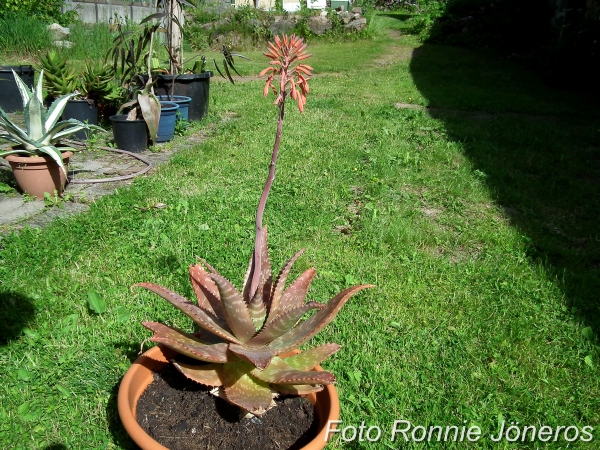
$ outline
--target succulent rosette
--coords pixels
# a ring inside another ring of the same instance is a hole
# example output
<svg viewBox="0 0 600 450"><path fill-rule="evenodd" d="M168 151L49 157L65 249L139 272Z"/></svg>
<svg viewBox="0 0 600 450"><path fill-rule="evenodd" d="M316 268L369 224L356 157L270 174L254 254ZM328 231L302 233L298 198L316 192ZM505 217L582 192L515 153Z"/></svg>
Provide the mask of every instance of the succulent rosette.
<svg viewBox="0 0 600 450"><path fill-rule="evenodd" d="M306 46L301 38L284 36L270 43L266 56L271 60L270 65L260 76L268 75L264 93L274 92L279 112L277 131L268 177L257 209L255 247L240 291L206 262L193 265L188 270L197 301L193 303L180 295L156 284L146 283L135 284L158 294L186 314L203 330L199 333L189 333L155 322L144 322L143 325L155 333L151 339L191 358L205 362L197 365L174 362L175 367L187 377L202 384L215 387L231 403L255 415L262 415L275 404L273 400L278 394L306 394L322 390L324 385L335 383L335 376L329 372L313 370L325 359L339 350L340 346L332 342L297 354L292 353L321 331L338 313L351 296L372 285L359 285L344 290L335 296L327 304L305 300L310 285L315 275L313 268L307 270L286 287L290 270L303 251L299 251L286 263L277 276L273 279L268 251L266 226L262 225L262 217L269 192L275 177L275 167L280 144L285 102L290 95L302 112L305 104L311 67L298 62L311 56L305 53ZM303 321L302 318L310 311L315 312Z"/></svg>

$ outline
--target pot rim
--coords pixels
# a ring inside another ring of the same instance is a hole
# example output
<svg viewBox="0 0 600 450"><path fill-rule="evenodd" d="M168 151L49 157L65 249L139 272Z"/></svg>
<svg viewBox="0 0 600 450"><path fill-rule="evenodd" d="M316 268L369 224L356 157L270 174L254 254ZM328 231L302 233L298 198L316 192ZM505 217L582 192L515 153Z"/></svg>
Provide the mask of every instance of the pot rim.
<svg viewBox="0 0 600 450"><path fill-rule="evenodd" d="M131 438L144 450L169 450L148 435L138 423L135 414L139 399L143 393L153 381L152 373L158 368L169 363L171 356L178 353L160 344L149 349L135 360L125 374L120 384L118 394L118 412L124 427ZM316 450L324 448L327 443L328 422L339 420L340 412L339 399L335 385L325 385L322 391L304 396L315 405L315 410L319 423L319 431L316 437L300 450ZM142 371L148 371L149 375L143 380L139 380ZM336 422L331 424L330 431L337 427ZM325 409L329 412L323 417L321 409ZM320 366L316 366L314 370L323 371ZM323 404L325 407L319 408L319 404ZM137 387L135 381L139 382Z"/></svg>
<svg viewBox="0 0 600 450"><path fill-rule="evenodd" d="M0 65L0 73L12 73L12 69L13 70L19 75L24 74L34 74L35 70L33 66L29 64L25 64L21 65Z"/></svg>
<svg viewBox="0 0 600 450"><path fill-rule="evenodd" d="M162 74L158 75L158 79L159 78L166 81L172 81L173 79L178 80L186 81L198 79L204 79L208 78L209 79L215 75L212 71L207 71L202 73L194 74L181 74L177 75L167 74Z"/></svg>
<svg viewBox="0 0 600 450"><path fill-rule="evenodd" d="M183 104L190 103L192 100L192 98L188 96L179 95L175 95L171 96L167 94L168 95L158 95L157 97L161 103L164 102L168 102L172 103ZM170 99L172 96L172 100Z"/></svg>
<svg viewBox="0 0 600 450"><path fill-rule="evenodd" d="M119 115L114 115L109 117L110 122L116 122L121 123L125 122L136 123L145 123L144 119L127 120L127 115L125 114L121 114Z"/></svg>
<svg viewBox="0 0 600 450"><path fill-rule="evenodd" d="M160 101L161 108L161 112L164 111L166 112L175 110L179 109L179 104L175 102L171 101Z"/></svg>
<svg viewBox="0 0 600 450"><path fill-rule="evenodd" d="M30 165L33 164L37 164L48 163L49 161L53 161L50 156L20 156L17 154L13 154L2 157L10 162L17 163L26 164ZM71 151L65 151L60 153L63 160L70 158L74 153Z"/></svg>

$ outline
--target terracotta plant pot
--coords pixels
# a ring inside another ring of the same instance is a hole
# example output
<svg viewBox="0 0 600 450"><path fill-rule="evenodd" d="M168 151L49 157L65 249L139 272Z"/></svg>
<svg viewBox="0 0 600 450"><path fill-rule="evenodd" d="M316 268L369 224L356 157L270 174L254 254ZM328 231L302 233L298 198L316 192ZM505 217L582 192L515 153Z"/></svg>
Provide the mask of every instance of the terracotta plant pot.
<svg viewBox="0 0 600 450"><path fill-rule="evenodd" d="M18 185L21 190L31 196L35 196L37 200L43 200L45 191L54 196L55 189L61 196L67 181L65 174L55 162L48 156L39 157L19 156L14 154L3 157L9 162ZM63 163L67 171L70 157L74 154L70 150L62 153Z"/></svg>
<svg viewBox="0 0 600 450"><path fill-rule="evenodd" d="M153 382L153 372L158 371L172 360L177 353L159 344L147 351L138 358L127 371L119 387L118 400L118 409L121 420L130 437L144 450L168 450L149 436L138 423L136 417L137 402L145 390ZM319 422L318 435L308 444L301 450L315 450L324 449L326 442L327 422L339 419L340 410L337 391L333 385L326 385L323 391L305 397L315 405L315 413ZM317 365L316 370L322 371L321 367ZM335 424L330 427L335 429Z"/></svg>

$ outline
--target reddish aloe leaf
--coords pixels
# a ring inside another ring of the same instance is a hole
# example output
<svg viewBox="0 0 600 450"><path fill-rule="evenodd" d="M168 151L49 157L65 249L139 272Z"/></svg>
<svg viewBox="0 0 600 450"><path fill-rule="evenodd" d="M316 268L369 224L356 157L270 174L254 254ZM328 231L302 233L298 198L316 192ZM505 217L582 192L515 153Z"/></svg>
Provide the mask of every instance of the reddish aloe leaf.
<svg viewBox="0 0 600 450"><path fill-rule="evenodd" d="M282 384L307 384L311 385L318 384L330 384L335 382L335 377L331 373L324 371L301 371L291 367L278 357L274 357L266 370L255 369L250 372L252 376L267 383Z"/></svg>
<svg viewBox="0 0 600 450"><path fill-rule="evenodd" d="M224 343L210 344L204 343L194 336L156 322L143 322L142 325L156 334L150 339L154 342L162 343L170 348L190 357L204 361L222 363L229 361L233 358L227 353L228 344Z"/></svg>
<svg viewBox="0 0 600 450"><path fill-rule="evenodd" d="M189 379L208 386L222 386L223 384L220 373L222 366L221 364L191 365L173 362L174 366Z"/></svg>
<svg viewBox="0 0 600 450"><path fill-rule="evenodd" d="M250 376L249 372L253 369L252 365L245 362L224 364L222 371L222 377L225 395L230 402L253 414L258 415L264 414L272 405L273 399L273 393L268 384Z"/></svg>
<svg viewBox="0 0 600 450"><path fill-rule="evenodd" d="M252 274L253 261L254 257L252 256L249 261L242 285L242 294L244 298L245 301L249 302L249 297L248 299L249 291L249 287L250 278Z"/></svg>
<svg viewBox="0 0 600 450"><path fill-rule="evenodd" d="M285 358L284 361L290 366L299 370L311 370L327 358L337 352L341 347L339 344L331 343L316 347L302 353Z"/></svg>
<svg viewBox="0 0 600 450"><path fill-rule="evenodd" d="M266 224L262 231L262 236L260 244L260 272L258 276L258 282L256 289L267 282L271 277L271 266L268 251L268 228ZM256 264L255 260L256 256L254 252L251 259L251 266L249 271L247 272L242 289L243 297L246 301L250 302L252 281L255 278Z"/></svg>
<svg viewBox="0 0 600 450"><path fill-rule="evenodd" d="M360 285L346 289L330 300L326 307L322 309L305 321L287 333L271 342L270 347L277 349L277 353L284 353L287 351L295 349L310 339L325 327L334 318L351 296L363 289L373 287L373 285Z"/></svg>
<svg viewBox="0 0 600 450"><path fill-rule="evenodd" d="M297 306L303 304L309 287L314 277L316 272L314 268L310 268L301 275L286 289L281 298L279 308L285 309Z"/></svg>
<svg viewBox="0 0 600 450"><path fill-rule="evenodd" d="M236 337L224 329L224 324L220 323L221 321L215 317L208 314L199 307L190 302L185 298L161 286L150 283L138 283L132 286L138 286L143 287L157 294L168 301L183 312L201 327L214 334L228 341L235 343L241 343Z"/></svg>
<svg viewBox="0 0 600 450"><path fill-rule="evenodd" d="M266 317L267 313L265 303L263 300L264 295L265 295L264 291L267 285L263 285L259 285L255 295L249 303L248 307L256 330L260 330L265 322ZM270 286L269 282L268 286Z"/></svg>
<svg viewBox="0 0 600 450"><path fill-rule="evenodd" d="M267 324L273 320L280 313L279 308L281 296L282 296L289 273L295 261L301 256L305 249L302 249L295 254L284 266L280 272L275 282L272 292L269 307L269 312L267 320Z"/></svg>
<svg viewBox="0 0 600 450"><path fill-rule="evenodd" d="M210 278L214 281L218 288L223 309L226 321L235 336L242 342L248 341L256 332L248 307L239 293L229 281L220 275L216 274L209 274Z"/></svg>
<svg viewBox="0 0 600 450"><path fill-rule="evenodd" d="M219 297L219 293L218 289L212 280L209 278L207 273L200 264L190 265L189 274L190 272L190 280L197 298L199 306L204 309L215 314L218 317L223 319L224 317L223 311Z"/></svg>
<svg viewBox="0 0 600 450"><path fill-rule="evenodd" d="M321 309L327 305L314 302L309 302L309 303L285 310L279 314L276 318L266 325L257 335L247 342L247 345L252 346L256 346L265 345L292 329L299 319L301 319L304 314L312 309L317 308Z"/></svg>
<svg viewBox="0 0 600 450"><path fill-rule="evenodd" d="M311 386L313 385L302 385L270 384L271 389L278 392L282 394L291 395L306 395L312 393L316 393L324 390L322 385Z"/></svg>
<svg viewBox="0 0 600 450"><path fill-rule="evenodd" d="M275 350L264 347L254 348L250 348L239 345L231 344L228 348L233 353L244 360L261 369L265 369L269 364L275 354Z"/></svg>

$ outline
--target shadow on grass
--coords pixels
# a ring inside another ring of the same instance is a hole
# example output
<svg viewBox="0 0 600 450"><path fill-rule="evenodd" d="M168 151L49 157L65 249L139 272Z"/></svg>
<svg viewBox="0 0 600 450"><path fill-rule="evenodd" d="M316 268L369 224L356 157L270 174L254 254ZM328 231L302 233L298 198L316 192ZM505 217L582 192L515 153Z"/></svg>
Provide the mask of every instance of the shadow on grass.
<svg viewBox="0 0 600 450"><path fill-rule="evenodd" d="M387 13L384 13L380 14L381 16L399 20L400 21L405 21L413 17L414 17L414 15L405 13L398 13L391 12Z"/></svg>
<svg viewBox="0 0 600 450"><path fill-rule="evenodd" d="M68 447L63 444L57 443L53 444L52 444L44 448L44 450L68 450Z"/></svg>
<svg viewBox="0 0 600 450"><path fill-rule="evenodd" d="M32 321L35 315L35 309L32 300L18 293L9 291L7 292L0 292L0 345L4 345L17 338L22 334L22 330Z"/></svg>
<svg viewBox="0 0 600 450"><path fill-rule="evenodd" d="M118 392L120 384L120 380L112 389L106 408L106 415L108 422L109 431L113 437L113 441L119 448L126 449L135 449L139 448L129 436L122 424L118 412Z"/></svg>
<svg viewBox="0 0 600 450"><path fill-rule="evenodd" d="M411 72L418 90L429 100L430 113L444 123L449 138L461 144L466 155L472 163L475 174L487 183L492 195L515 227L524 235L528 245L528 255L532 260L541 261L558 282L572 311L580 316L583 322L598 331L600 324L600 193L600 117L588 100L575 96L569 97L541 84L535 76L502 60L485 59L485 55L434 45L424 45L415 52L411 61Z"/></svg>

